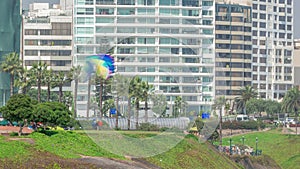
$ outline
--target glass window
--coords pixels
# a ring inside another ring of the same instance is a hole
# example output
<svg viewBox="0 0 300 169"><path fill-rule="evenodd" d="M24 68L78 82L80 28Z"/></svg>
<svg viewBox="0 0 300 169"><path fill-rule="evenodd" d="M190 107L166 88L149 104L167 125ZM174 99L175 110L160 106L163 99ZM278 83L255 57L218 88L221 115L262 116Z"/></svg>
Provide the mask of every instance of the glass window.
<svg viewBox="0 0 300 169"><path fill-rule="evenodd" d="M202 6L213 6L213 1L202 1Z"/></svg>
<svg viewBox="0 0 300 169"><path fill-rule="evenodd" d="M135 13L135 9L133 8L118 8L117 11L118 11L118 15L134 15Z"/></svg>
<svg viewBox="0 0 300 169"><path fill-rule="evenodd" d="M108 18L100 17L96 17L96 23L113 23L114 22L114 18Z"/></svg>
<svg viewBox="0 0 300 169"><path fill-rule="evenodd" d="M179 4L179 0L159 0L159 5L166 6L178 6Z"/></svg>
<svg viewBox="0 0 300 169"><path fill-rule="evenodd" d="M150 6L151 5L155 5L155 0L137 0L137 4L140 5Z"/></svg>

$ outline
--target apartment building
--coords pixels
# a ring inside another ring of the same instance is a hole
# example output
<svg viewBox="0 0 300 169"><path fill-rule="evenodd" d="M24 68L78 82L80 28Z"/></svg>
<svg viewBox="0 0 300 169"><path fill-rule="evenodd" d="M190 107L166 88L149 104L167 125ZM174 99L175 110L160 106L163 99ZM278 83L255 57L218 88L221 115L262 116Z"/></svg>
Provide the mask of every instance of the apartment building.
<svg viewBox="0 0 300 169"><path fill-rule="evenodd" d="M216 47L215 70L215 84L216 96L225 96L227 100L232 100L240 94L240 90L242 86L251 85L252 79L252 72L251 68L252 56L252 37L251 39L252 31L252 4L251 0L244 1L236 0L217 0L215 7L216 11L216 15L215 30Z"/></svg>
<svg viewBox="0 0 300 169"><path fill-rule="evenodd" d="M23 48L23 65L30 69L33 64L41 61L47 63L48 67L58 72L65 72L69 71L72 65L72 15L66 15L66 12L57 8L49 8L49 4L45 3L45 4L40 3L37 5L31 5L31 9L28 13L28 15L23 17ZM70 91L71 89L70 85L63 87L63 91Z"/></svg>
<svg viewBox="0 0 300 169"><path fill-rule="evenodd" d="M188 111L210 110L211 105L214 97L214 70L215 64L214 19L214 0L76 0L74 6L74 63L83 65L86 56L99 53L104 53L113 48L114 57L116 62L117 72L126 76L133 76L137 75L154 86L156 91L162 92L167 98L169 109L174 103L176 96L181 96L188 104ZM83 83L79 85L77 108L78 106L78 114L82 116L86 116L87 90L87 85Z"/></svg>
<svg viewBox="0 0 300 169"><path fill-rule="evenodd" d="M294 77L294 85L296 86L300 86L300 39L295 39L294 42L294 50L293 63L294 73L293 71Z"/></svg>
<svg viewBox="0 0 300 169"><path fill-rule="evenodd" d="M252 39L253 43L253 83L254 88L257 88L261 98L278 100L282 98L288 89L291 88L294 82L293 67L293 52L294 48L293 41L293 0L253 0L253 35Z"/></svg>

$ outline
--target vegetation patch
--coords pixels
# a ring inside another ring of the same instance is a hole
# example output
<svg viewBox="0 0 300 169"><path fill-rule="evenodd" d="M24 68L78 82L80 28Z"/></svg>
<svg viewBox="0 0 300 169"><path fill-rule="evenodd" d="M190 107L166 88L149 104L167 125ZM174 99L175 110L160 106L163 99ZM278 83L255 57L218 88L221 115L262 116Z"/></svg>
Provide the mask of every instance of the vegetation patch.
<svg viewBox="0 0 300 169"><path fill-rule="evenodd" d="M36 132L31 134L29 137L34 139L36 147L38 150L50 152L64 158L79 158L81 154L82 155L91 156L98 156L112 158L123 158L123 157L110 153L107 151L103 149L93 142L87 135L83 134L79 134L75 132L59 131L56 132L58 133L48 136L45 134Z"/></svg>
<svg viewBox="0 0 300 169"><path fill-rule="evenodd" d="M166 152L146 159L150 162L163 168L169 169L190 168L207 168L205 169L214 168L239 168L235 163L224 156L220 154L211 148L209 144L205 143L199 143L198 138L192 135L187 135L185 139L184 139L178 144L173 148Z"/></svg>
<svg viewBox="0 0 300 169"><path fill-rule="evenodd" d="M242 144L242 136L244 136L245 140L244 139L245 145L251 146L255 151L256 145L256 137L258 138L257 149L262 150L262 154L266 155L273 159L278 164L283 168L289 168L289 167L293 168L298 167L300 168L299 161L300 157L300 137L295 135L289 135L283 134L277 130L270 130L272 131L250 133L238 136L233 136L232 139L232 143L233 145ZM223 141L223 145L225 145L229 146L229 139L231 138L224 138Z"/></svg>

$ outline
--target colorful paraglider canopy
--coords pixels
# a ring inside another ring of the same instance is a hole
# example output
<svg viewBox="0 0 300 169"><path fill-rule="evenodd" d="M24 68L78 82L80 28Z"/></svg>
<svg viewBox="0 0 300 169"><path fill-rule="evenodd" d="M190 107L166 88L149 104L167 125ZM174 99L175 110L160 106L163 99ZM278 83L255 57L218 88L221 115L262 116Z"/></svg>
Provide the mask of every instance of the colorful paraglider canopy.
<svg viewBox="0 0 300 169"><path fill-rule="evenodd" d="M106 79L108 78L114 73L115 69L114 62L114 58L108 54L100 54L96 55L86 56L86 64L84 68L84 69L88 76L92 76L90 75L94 73L98 76L103 77L101 78Z"/></svg>

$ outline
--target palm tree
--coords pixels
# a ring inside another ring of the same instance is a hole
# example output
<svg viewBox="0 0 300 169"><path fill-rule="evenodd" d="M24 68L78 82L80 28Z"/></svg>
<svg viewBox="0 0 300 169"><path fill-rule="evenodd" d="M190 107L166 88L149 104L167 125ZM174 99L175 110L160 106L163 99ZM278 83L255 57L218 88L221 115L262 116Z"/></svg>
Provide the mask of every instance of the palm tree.
<svg viewBox="0 0 300 169"><path fill-rule="evenodd" d="M62 102L63 94L63 90L62 92L63 85L65 85L68 81L69 83L69 79L68 79L66 74L62 72L59 72L55 74L55 76L54 87L58 87L59 91L59 102Z"/></svg>
<svg viewBox="0 0 300 169"><path fill-rule="evenodd" d="M219 146L222 147L222 114L223 106L226 106L227 103L226 102L225 96L221 96L221 97L216 98L216 100L215 100L213 105L212 106L214 110L219 109L220 113L219 114L220 121L219 126L219 132L220 130L219 135L220 137Z"/></svg>
<svg viewBox="0 0 300 169"><path fill-rule="evenodd" d="M143 92L142 89L142 82L141 78L140 78L137 76L133 78L130 83L130 87L132 87L132 97L134 98L135 112L136 123L135 125L137 130L138 128L138 120L139 116L140 102L141 101L143 96L142 93Z"/></svg>
<svg viewBox="0 0 300 169"><path fill-rule="evenodd" d="M300 107L300 93L299 88L295 87L293 87L287 92L283 99L282 106L282 111L289 112L287 111L291 110L295 113L296 121L296 135L297 133L297 125L299 113Z"/></svg>
<svg viewBox="0 0 300 169"><path fill-rule="evenodd" d="M104 93L103 92L106 79L104 79L100 76L95 75L95 80L96 90L97 90L96 92L97 98L99 102L98 103L100 114L100 118L104 117L103 116L103 97ZM97 93L98 91L98 95Z"/></svg>
<svg viewBox="0 0 300 169"><path fill-rule="evenodd" d="M79 64L78 66L73 66L70 71L69 77L68 77L71 82L73 79L74 83L74 99L73 97L74 101L74 117L77 117L77 98L78 86L79 80L81 73L82 68Z"/></svg>
<svg viewBox="0 0 300 169"><path fill-rule="evenodd" d="M116 124L116 128L118 128L118 113L120 109L119 108L119 101L120 97L123 97L128 96L129 86L129 79L119 74L115 74L113 77L113 83L112 87L113 87L112 91L115 92L116 96L116 105L117 109Z"/></svg>
<svg viewBox="0 0 300 169"><path fill-rule="evenodd" d="M31 69L30 70L30 74L31 80L32 78L35 82L37 87L38 92L37 99L39 103L41 100L41 87L43 84L42 78L43 79L48 66L47 65L45 62L38 61L40 62L36 63L33 64Z"/></svg>
<svg viewBox="0 0 300 169"><path fill-rule="evenodd" d="M186 109L187 102L184 101L181 96L177 96L174 102L175 102L174 105L174 115L175 119L176 117L180 117L178 116L183 112L185 112L185 107Z"/></svg>
<svg viewBox="0 0 300 169"><path fill-rule="evenodd" d="M9 74L10 76L10 95L11 97L14 93L14 84L15 77L22 69L22 67L20 59L18 53L14 52L13 52L6 55L5 54L5 58L4 62L2 62L0 66L0 70Z"/></svg>
<svg viewBox="0 0 300 169"><path fill-rule="evenodd" d="M29 78L29 69L28 71L26 67L24 67L24 69L23 67L19 73L18 71L17 80L16 78L14 85L15 83L15 86L19 88L19 92L23 93L21 94L26 94L27 92L30 88L32 82L30 81L33 80Z"/></svg>
<svg viewBox="0 0 300 169"><path fill-rule="evenodd" d="M153 94L153 85L151 85L147 82L143 81L141 85L142 94L141 92L142 98L141 96L142 100L140 100L145 102L145 121L147 124L148 120L148 101L149 97Z"/></svg>
<svg viewBox="0 0 300 169"><path fill-rule="evenodd" d="M47 101L50 101L51 91L52 86L55 79L54 74L52 69L48 70L45 71L43 82L44 82L44 83L47 87Z"/></svg>
<svg viewBox="0 0 300 169"><path fill-rule="evenodd" d="M253 87L248 85L243 88L241 88L240 92L240 96L236 97L235 100L235 101L237 105L237 110L243 111L244 114L246 114L246 105L247 101L251 99L252 98L256 98L258 95L257 91L254 90Z"/></svg>
<svg viewBox="0 0 300 169"><path fill-rule="evenodd" d="M88 85L87 83L88 87L87 91L88 89L87 93L88 91L87 96L87 107L86 114L88 119L89 117L90 106L91 100L91 90L92 78L90 75L88 78ZM98 115L95 116L98 117Z"/></svg>

